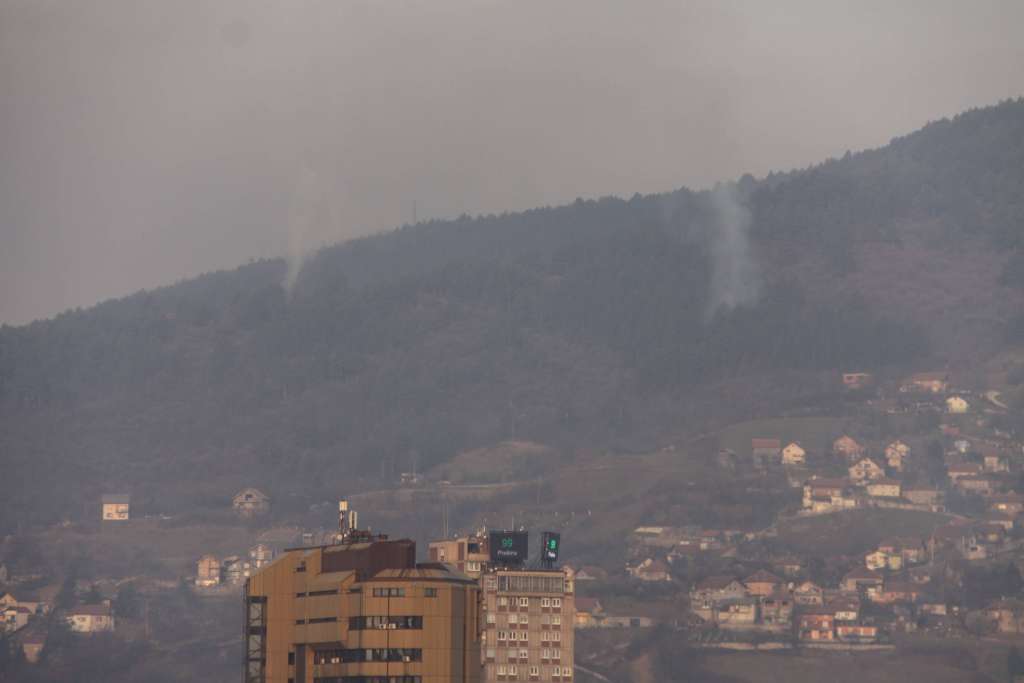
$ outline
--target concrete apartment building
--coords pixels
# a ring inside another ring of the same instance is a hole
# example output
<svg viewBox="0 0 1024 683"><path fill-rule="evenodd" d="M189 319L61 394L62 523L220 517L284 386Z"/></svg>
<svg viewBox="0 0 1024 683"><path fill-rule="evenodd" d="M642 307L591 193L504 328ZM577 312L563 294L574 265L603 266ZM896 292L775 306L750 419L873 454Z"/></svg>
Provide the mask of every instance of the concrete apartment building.
<svg viewBox="0 0 1024 683"><path fill-rule="evenodd" d="M574 577L570 569L548 569L493 566L490 560L489 538L485 533L437 541L429 543L429 557L432 562L446 563L478 580L482 593L480 621L484 627L482 651L485 681L569 681L573 678L575 605L574 592Z"/></svg>
<svg viewBox="0 0 1024 683"><path fill-rule="evenodd" d="M245 683L478 683L481 679L481 648L478 609L480 594L477 581L441 563L416 564L414 541L388 539L354 531L340 544L286 550L279 558L257 570L245 583Z"/></svg>
<svg viewBox="0 0 1024 683"><path fill-rule="evenodd" d="M568 569L541 569L495 568L482 576L484 627L483 648L485 681L570 681L573 676L575 607L573 577Z"/></svg>

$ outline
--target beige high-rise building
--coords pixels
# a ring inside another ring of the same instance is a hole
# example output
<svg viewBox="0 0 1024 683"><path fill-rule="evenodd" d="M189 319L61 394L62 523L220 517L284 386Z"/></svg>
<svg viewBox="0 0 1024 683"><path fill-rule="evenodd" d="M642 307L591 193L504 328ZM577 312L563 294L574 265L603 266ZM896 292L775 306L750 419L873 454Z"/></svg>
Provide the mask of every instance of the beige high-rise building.
<svg viewBox="0 0 1024 683"><path fill-rule="evenodd" d="M363 535L360 542L288 550L246 581L245 683L479 683L481 676L479 588L475 580L440 563L415 564L415 544L409 540L371 539Z"/></svg>
<svg viewBox="0 0 1024 683"><path fill-rule="evenodd" d="M575 615L574 578L570 569L539 569L495 568L482 575L484 632L483 643L483 657L486 681L570 681L573 677L574 655L574 619Z"/></svg>

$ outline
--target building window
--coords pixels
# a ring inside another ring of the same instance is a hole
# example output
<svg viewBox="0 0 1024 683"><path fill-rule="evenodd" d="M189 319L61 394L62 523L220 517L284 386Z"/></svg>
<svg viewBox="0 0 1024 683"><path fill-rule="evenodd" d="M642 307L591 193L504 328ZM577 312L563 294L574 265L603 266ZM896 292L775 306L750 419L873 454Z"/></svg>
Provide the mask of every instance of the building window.
<svg viewBox="0 0 1024 683"><path fill-rule="evenodd" d="M518 600L518 605L521 607L529 607L529 598L527 597L520 597Z"/></svg>
<svg viewBox="0 0 1024 683"><path fill-rule="evenodd" d="M309 624L328 623L332 623L337 621L337 617L321 617L317 618L310 618L308 621Z"/></svg>
<svg viewBox="0 0 1024 683"><path fill-rule="evenodd" d="M552 659L556 660L560 660L561 658L561 653L560 649L556 649L552 650Z"/></svg>
<svg viewBox="0 0 1024 683"><path fill-rule="evenodd" d="M493 613L487 613L486 618L486 622L489 624L495 624L496 622L496 615Z"/></svg>
<svg viewBox="0 0 1024 683"><path fill-rule="evenodd" d="M541 606L544 607L550 607L551 602L549 598L545 597L541 598Z"/></svg>
<svg viewBox="0 0 1024 683"><path fill-rule="evenodd" d="M519 620L520 625L527 625L529 622L529 618L527 614L524 614L520 615Z"/></svg>
<svg viewBox="0 0 1024 683"><path fill-rule="evenodd" d="M513 613L508 616L508 622L510 625L513 624L517 624L518 622L518 615L514 613Z"/></svg>
<svg viewBox="0 0 1024 683"><path fill-rule="evenodd" d="M504 665L498 665L497 668L497 675L500 676L505 676L506 674L506 666Z"/></svg>
<svg viewBox="0 0 1024 683"><path fill-rule="evenodd" d="M554 625L560 625L561 623L561 616L557 614L556 615L552 615L551 619L551 623Z"/></svg>
<svg viewBox="0 0 1024 683"><path fill-rule="evenodd" d="M539 677L539 666L530 666L529 673L530 677Z"/></svg>
<svg viewBox="0 0 1024 683"><path fill-rule="evenodd" d="M417 648L357 648L355 649L342 649L316 650L314 654L314 665L361 662L417 662L422 661L422 650Z"/></svg>
<svg viewBox="0 0 1024 683"><path fill-rule="evenodd" d="M508 605L508 598L504 596L499 596L497 600L497 602L498 606L503 607Z"/></svg>
<svg viewBox="0 0 1024 683"><path fill-rule="evenodd" d="M542 659L543 659L547 660L551 658L551 650L548 648L543 648L542 651L541 655Z"/></svg>
<svg viewBox="0 0 1024 683"><path fill-rule="evenodd" d="M330 590L310 591L308 594L309 597L323 596L332 595L338 595L338 589L332 589Z"/></svg>
<svg viewBox="0 0 1024 683"><path fill-rule="evenodd" d="M519 651L519 659L524 661L529 659L529 653L528 649L522 648Z"/></svg>
<svg viewBox="0 0 1024 683"><path fill-rule="evenodd" d="M288 654L288 664L290 665L294 665L295 663L295 652L291 650Z"/></svg>
<svg viewBox="0 0 1024 683"><path fill-rule="evenodd" d="M436 598L438 594L437 588L429 587L424 589L424 597L429 598Z"/></svg>
<svg viewBox="0 0 1024 683"><path fill-rule="evenodd" d="M554 608L560 608L561 606L561 599L559 598L552 598L551 602L551 606Z"/></svg>
<svg viewBox="0 0 1024 683"><path fill-rule="evenodd" d="M564 678L568 678L572 677L572 673L573 671L572 667L563 667L562 670L562 675Z"/></svg>
<svg viewBox="0 0 1024 683"><path fill-rule="evenodd" d="M391 615L387 616L371 616L349 617L349 630L392 630L419 629L423 628L423 616L398 616Z"/></svg>
<svg viewBox="0 0 1024 683"><path fill-rule="evenodd" d="M517 666L513 664L508 666L508 675L511 676L517 676L518 674L517 670Z"/></svg>
<svg viewBox="0 0 1024 683"><path fill-rule="evenodd" d="M552 639L556 642L560 642L561 638L561 632L559 631L555 631L550 635L552 635Z"/></svg>
<svg viewBox="0 0 1024 683"><path fill-rule="evenodd" d="M503 641L507 640L507 632L505 631L498 631L497 636L497 640L499 641Z"/></svg>
<svg viewBox="0 0 1024 683"><path fill-rule="evenodd" d="M466 563L466 570L472 572L478 572L481 570L481 566L479 562L474 561L470 561Z"/></svg>
<svg viewBox="0 0 1024 683"><path fill-rule="evenodd" d="M373 588L373 597L405 597L405 588L390 587L385 588Z"/></svg>

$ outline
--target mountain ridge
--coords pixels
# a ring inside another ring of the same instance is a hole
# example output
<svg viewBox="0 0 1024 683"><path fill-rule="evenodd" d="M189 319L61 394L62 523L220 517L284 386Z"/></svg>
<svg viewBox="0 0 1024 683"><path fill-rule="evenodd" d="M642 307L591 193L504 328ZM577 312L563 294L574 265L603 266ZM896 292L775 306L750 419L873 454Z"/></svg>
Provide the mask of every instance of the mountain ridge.
<svg viewBox="0 0 1024 683"><path fill-rule="evenodd" d="M756 298L731 308L708 310L724 219L713 190L601 199L510 214L430 222L321 249L308 259L290 292L283 288L287 267L283 259L256 262L19 327L0 327L0 440L8 470L23 484L0 518L18 520L77 515L100 490L133 488L156 509L211 505L236 485L258 483L274 495L391 480L412 461L437 465L461 451L517 438L555 444L570 450L653 442L744 406L702 405L696 394L750 378L790 374L794 400L822 389L819 377L840 368L907 369L932 364L964 363L997 350L1024 302L1013 282L1024 218L1024 100L1013 100L930 124L883 147L795 171L727 184L761 279ZM64 501L47 508L40 497Z"/></svg>

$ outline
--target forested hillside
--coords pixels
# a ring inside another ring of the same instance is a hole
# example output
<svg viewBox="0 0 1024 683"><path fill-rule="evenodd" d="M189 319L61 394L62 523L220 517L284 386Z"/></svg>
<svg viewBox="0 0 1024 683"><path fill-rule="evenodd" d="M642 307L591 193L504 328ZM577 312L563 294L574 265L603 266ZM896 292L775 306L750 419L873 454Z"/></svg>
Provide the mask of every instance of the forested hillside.
<svg viewBox="0 0 1024 683"><path fill-rule="evenodd" d="M714 386L777 373L832 371L844 368L909 370L991 353L1019 328L1024 262L1024 99L938 121L881 149L848 155L805 170L741 180L713 191L603 199L506 215L429 222L327 248L311 257L288 292L284 261L259 262L20 327L0 327L0 447L6 494L0 498L0 526L84 516L102 491L130 490L141 507L155 511L224 506L235 487L257 484L277 499L298 491L327 496L389 480L415 462L422 470L463 450L515 437L556 444L568 450L614 448L650 442L735 404L716 405Z"/></svg>

